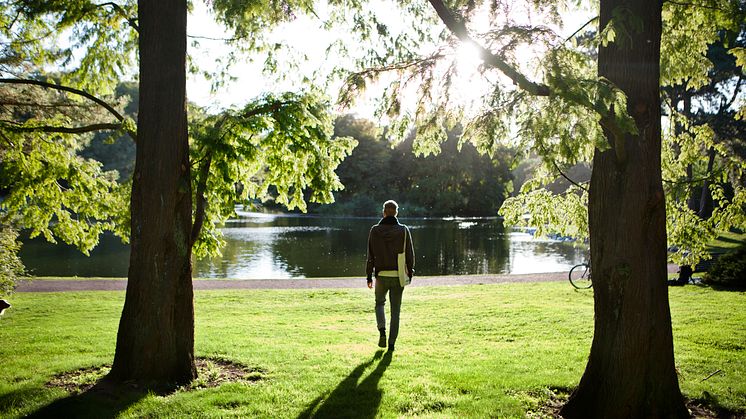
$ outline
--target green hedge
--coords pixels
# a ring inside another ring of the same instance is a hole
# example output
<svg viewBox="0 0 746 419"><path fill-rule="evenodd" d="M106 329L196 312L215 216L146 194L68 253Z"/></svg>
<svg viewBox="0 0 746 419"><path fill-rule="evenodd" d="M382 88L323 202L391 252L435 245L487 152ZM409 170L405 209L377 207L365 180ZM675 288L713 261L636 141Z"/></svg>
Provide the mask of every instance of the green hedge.
<svg viewBox="0 0 746 419"><path fill-rule="evenodd" d="M717 260L709 271L704 275L704 282L711 285L739 288L746 288L746 245L743 245L734 252L723 255Z"/></svg>

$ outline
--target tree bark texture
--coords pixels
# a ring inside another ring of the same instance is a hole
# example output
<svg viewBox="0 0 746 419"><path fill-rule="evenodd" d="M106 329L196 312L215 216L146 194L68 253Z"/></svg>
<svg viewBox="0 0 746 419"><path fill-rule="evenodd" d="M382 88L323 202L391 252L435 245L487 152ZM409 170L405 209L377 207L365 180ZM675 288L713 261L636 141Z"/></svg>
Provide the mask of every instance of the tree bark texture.
<svg viewBox="0 0 746 419"><path fill-rule="evenodd" d="M716 155L716 151L712 146L708 150L708 163L705 174L705 179L702 186L699 202L698 216L703 219L709 219L712 215L714 207L710 186L711 182L708 177L712 175L712 172Z"/></svg>
<svg viewBox="0 0 746 419"><path fill-rule="evenodd" d="M667 289L665 203L662 185L659 73L662 4L660 0L600 0L600 24L603 29L609 22L615 9L629 11L642 26L638 30L630 19L623 22L631 38L617 37L617 41L599 49L598 73L613 82L628 95L628 112L635 120L639 133L614 140L613 132L607 131L612 148L595 151L589 199L589 220L594 298L594 336L586 369L577 388L560 413L566 418L675 418L688 416L679 387L674 362L673 340Z"/></svg>
<svg viewBox="0 0 746 419"><path fill-rule="evenodd" d="M131 202L131 252L126 297L119 327L114 363L109 377L120 381L133 380L159 386L187 383L196 377L194 358L194 315L191 270L191 193L186 114L186 38L187 0L140 0L138 16L139 20L140 85L137 150Z"/></svg>

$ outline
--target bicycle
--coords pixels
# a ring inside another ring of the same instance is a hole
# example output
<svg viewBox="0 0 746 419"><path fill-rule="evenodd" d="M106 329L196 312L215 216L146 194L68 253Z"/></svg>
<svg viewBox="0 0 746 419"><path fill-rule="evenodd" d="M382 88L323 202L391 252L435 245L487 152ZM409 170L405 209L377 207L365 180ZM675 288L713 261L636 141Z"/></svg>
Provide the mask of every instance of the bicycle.
<svg viewBox="0 0 746 419"><path fill-rule="evenodd" d="M587 289L592 287L591 273L591 269L590 262L586 263L583 263L576 265L570 270L569 275L569 281L574 288L578 289Z"/></svg>

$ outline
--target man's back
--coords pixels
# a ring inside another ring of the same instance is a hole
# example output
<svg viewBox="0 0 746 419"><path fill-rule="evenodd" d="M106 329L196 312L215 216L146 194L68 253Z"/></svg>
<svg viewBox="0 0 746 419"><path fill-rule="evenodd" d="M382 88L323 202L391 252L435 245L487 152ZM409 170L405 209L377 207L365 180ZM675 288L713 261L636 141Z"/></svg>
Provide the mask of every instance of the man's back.
<svg viewBox="0 0 746 419"><path fill-rule="evenodd" d="M383 271L395 271L398 269L397 262L397 255L403 251L406 251L406 267L410 277L412 276L414 263L414 252L412 243L411 234L407 234L407 227L399 223L395 216L386 216L377 224L371 227L368 243L368 258L366 268L368 279L374 274Z"/></svg>
<svg viewBox="0 0 746 419"><path fill-rule="evenodd" d="M405 247L404 241L405 239L405 226L398 224L378 224L373 226L370 233L371 239L371 244L375 258L375 262L376 271L387 270L397 270L397 254L402 252Z"/></svg>

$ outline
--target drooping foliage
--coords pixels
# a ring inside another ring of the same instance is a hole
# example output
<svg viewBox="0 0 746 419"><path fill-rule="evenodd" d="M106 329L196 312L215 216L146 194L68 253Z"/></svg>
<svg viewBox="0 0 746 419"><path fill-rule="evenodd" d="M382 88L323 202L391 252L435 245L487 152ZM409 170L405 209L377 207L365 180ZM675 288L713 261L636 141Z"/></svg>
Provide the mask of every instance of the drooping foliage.
<svg viewBox="0 0 746 419"><path fill-rule="evenodd" d="M327 100L314 91L303 94L287 93L279 95L267 94L239 110L228 110L218 115L193 118L190 131L192 137L191 158L196 170L193 180L196 197L194 239L198 239L194 250L197 255L213 254L219 251L222 241L219 226L235 213L235 204L249 205L253 200L271 200L291 210L296 208L304 212L307 208L306 200L316 203L329 203L335 201L332 192L343 188L334 170L358 143L348 137L333 137L333 120ZM207 228L199 228L202 222Z"/></svg>
<svg viewBox="0 0 746 419"><path fill-rule="evenodd" d="M0 111L0 187L3 197L0 207L0 218L20 229L30 229L32 237L41 234L49 241L61 240L78 247L86 253L97 244L99 235L107 230L126 238L128 185L116 183L117 173L102 170L100 162L80 155L96 131L118 136L128 133L134 136L134 121L122 116L122 102L112 99L113 89L133 61L133 51L136 44L135 22L130 20L135 2L97 4L89 1L16 2L4 1L0 4L0 93L3 99Z"/></svg>
<svg viewBox="0 0 746 419"><path fill-rule="evenodd" d="M0 297L8 296L13 290L17 279L25 273L25 269L18 255L21 244L17 241L18 233L11 225L0 223L0 260L2 260L2 264L0 264Z"/></svg>
<svg viewBox="0 0 746 419"><path fill-rule="evenodd" d="M626 101L624 94L605 79L596 76L594 56L590 52L599 40L578 36L565 40L557 31L563 5L553 2L533 2L522 4L511 2L449 2L447 7L440 2L397 2L400 13L396 21L358 2L346 2L346 13L331 14L330 21L345 20L354 29L357 22L367 22L372 29L352 32L357 42L366 46L364 53L359 53L353 67L359 70L348 73L340 98L343 104L350 104L372 86L385 85L376 115L389 123L387 133L396 141L404 141L414 129L413 151L418 154L427 155L439 152L457 126L462 126L459 145L493 156L506 148L521 151L512 161L516 163L533 156L541 156L544 162L533 181L524 183L522 198L507 200L502 214L521 222L529 199L536 202L535 208L557 209L553 214L536 214L534 221L565 219L569 210L573 220L587 220L582 192L588 188L577 184L574 192L552 197L556 204L537 202L552 195L528 193L550 184L580 162L589 161L594 148L605 148L609 145L601 130L603 123L619 132L635 131L634 125L625 111ZM566 227L580 239L587 235L586 222ZM615 36L608 31L603 35L610 39ZM437 29L445 21L447 29Z"/></svg>
<svg viewBox="0 0 746 419"><path fill-rule="evenodd" d="M679 250L671 257L681 264L694 264L700 259L709 259L707 243L729 228L746 226L746 141L746 124L743 119L745 83L744 78L744 45L746 6L741 2L727 2L707 8L671 8L666 11L669 18L668 33L663 47L668 54L662 54L662 63L667 63L663 91L663 112L669 119L664 131L663 167L667 201L669 243ZM688 51L694 44L702 52L699 56Z"/></svg>
<svg viewBox="0 0 746 419"><path fill-rule="evenodd" d="M514 153L508 149L502 149L492 157L480 154L471 143L459 143L460 129L453 129L448 134L448 140L441 145L442 151L436 155L416 156L412 149L416 138L414 133L395 145L386 137L386 133L370 121L349 115L337 118L335 125L335 134L339 136L350 136L358 140L359 144L352 153L336 170L346 188L335 195L336 201L333 205L315 207L312 211L325 214L370 216L379 214L381 203L388 199L396 199L406 216L495 216L506 195L510 182L509 163Z"/></svg>
<svg viewBox="0 0 746 419"><path fill-rule="evenodd" d="M36 0L32 1L4 1L0 3L1 16L0 27L3 49L0 71L21 79L32 73L43 74L50 68L63 68L59 84L78 88L93 94L110 94L135 61L135 52L137 44L136 1L130 0L100 3L86 0L57 0L51 1Z"/></svg>
<svg viewBox="0 0 746 419"><path fill-rule="evenodd" d="M387 82L377 115L390 119L390 131L403 140L413 126L416 130L415 150L425 153L437 152L449 128L464 122L462 141L473 143L480 151L489 152L499 143L511 144L531 155L541 156L544 163L535 173L534 180L524 183L520 196L507 200L501 213L513 223L539 223L544 228L582 239L587 237L586 185L566 175L579 162L589 162L593 149L607 149L620 134L637 130L626 112L626 96L602 77L596 76L596 47L614 42L623 45L640 25L639 18L620 8L607 27L596 29L594 10L588 10L589 21L568 38L559 35L560 13L576 4L557 2L518 5L511 2L430 2L447 29L440 33L423 29L433 21L414 19L422 15L433 17L432 10L419 9L406 1L401 10L423 36L418 38L389 28L380 16L370 15L363 5L352 9L359 20L365 16L379 27L376 31L359 32L360 40L377 39L364 58L356 62L364 68L349 75L340 99L351 102L375 82ZM743 59L743 3L738 1L712 2L697 4L663 3L664 32L661 58L663 88L687 81L688 90L708 83L710 92L699 92L699 120L673 115L670 123L688 127L683 133L665 129L664 168L668 201L669 244L681 250L672 257L679 262L693 262L705 256L704 244L721 230L745 225L743 199L743 158L739 156L739 127L743 104L743 69L738 65ZM715 202L712 217L705 220L689 211L681 191L691 191L695 180L710 179L706 188ZM469 70L460 62L463 45L469 46L481 59ZM545 192L548 185L564 177L574 187L558 195ZM712 48L720 43L720 56L727 55L728 67L718 63ZM409 55L384 47L396 44L402 46L413 45ZM708 163L708 154L716 154L714 166ZM615 135L608 138L601 131L602 126ZM721 122L711 121L717 113ZM692 54L693 47L702 53Z"/></svg>
<svg viewBox="0 0 746 419"><path fill-rule="evenodd" d="M18 227L31 230L31 237L41 234L51 243L59 239L66 243L75 245L87 254L97 243L99 235L105 231L112 231L125 238L127 214L125 203L128 195L127 185L117 183L117 173L103 171L99 162L81 156L80 152L90 140L90 134L81 135L74 132L64 132L64 128L94 125L97 116L101 114L95 105L73 101L66 93L27 85L16 86L0 85L0 91L9 104L0 108L0 134L4 140L0 143L0 187L4 196L1 205L4 214Z"/></svg>
<svg viewBox="0 0 746 419"><path fill-rule="evenodd" d="M531 25L537 18L558 22L561 7L554 3L534 2L524 5L515 5L511 2L450 2L449 6L458 11L459 17L450 19L462 32L455 38L438 27L441 16L433 13L432 5L422 2L387 2L383 5L351 0L329 2L312 7L309 2L282 2L284 15L277 13L271 22L277 23L311 13L321 22L321 26L345 34L326 51L331 58L347 57L335 74L346 78L339 100L344 105L349 105L372 85L386 86L379 104L377 116L389 122L386 134L396 141L403 141L414 128L413 150L418 154L428 155L438 152L452 130L463 124L460 147L467 142L484 154L494 153L507 145L545 156L553 181L557 173L589 158L594 147L605 147L607 143L598 121L603 118L621 132L635 129L626 113L624 95L605 79L596 77L593 57L585 52L591 48L587 43L577 48L566 47L558 34L547 26ZM270 56L289 46L268 44L266 38L253 39L258 32L254 18L259 3L214 2L213 11L235 32L232 41L238 45L260 45ZM477 68L466 68L461 61L460 48L461 43L473 43L483 64ZM533 82L522 73L541 73L545 84ZM473 17L477 23L478 31L465 27ZM522 52L527 49L535 52L529 60ZM393 7L397 8L397 14L383 12ZM548 59L543 58L544 49L551 51ZM521 16L531 16L527 23Z"/></svg>

